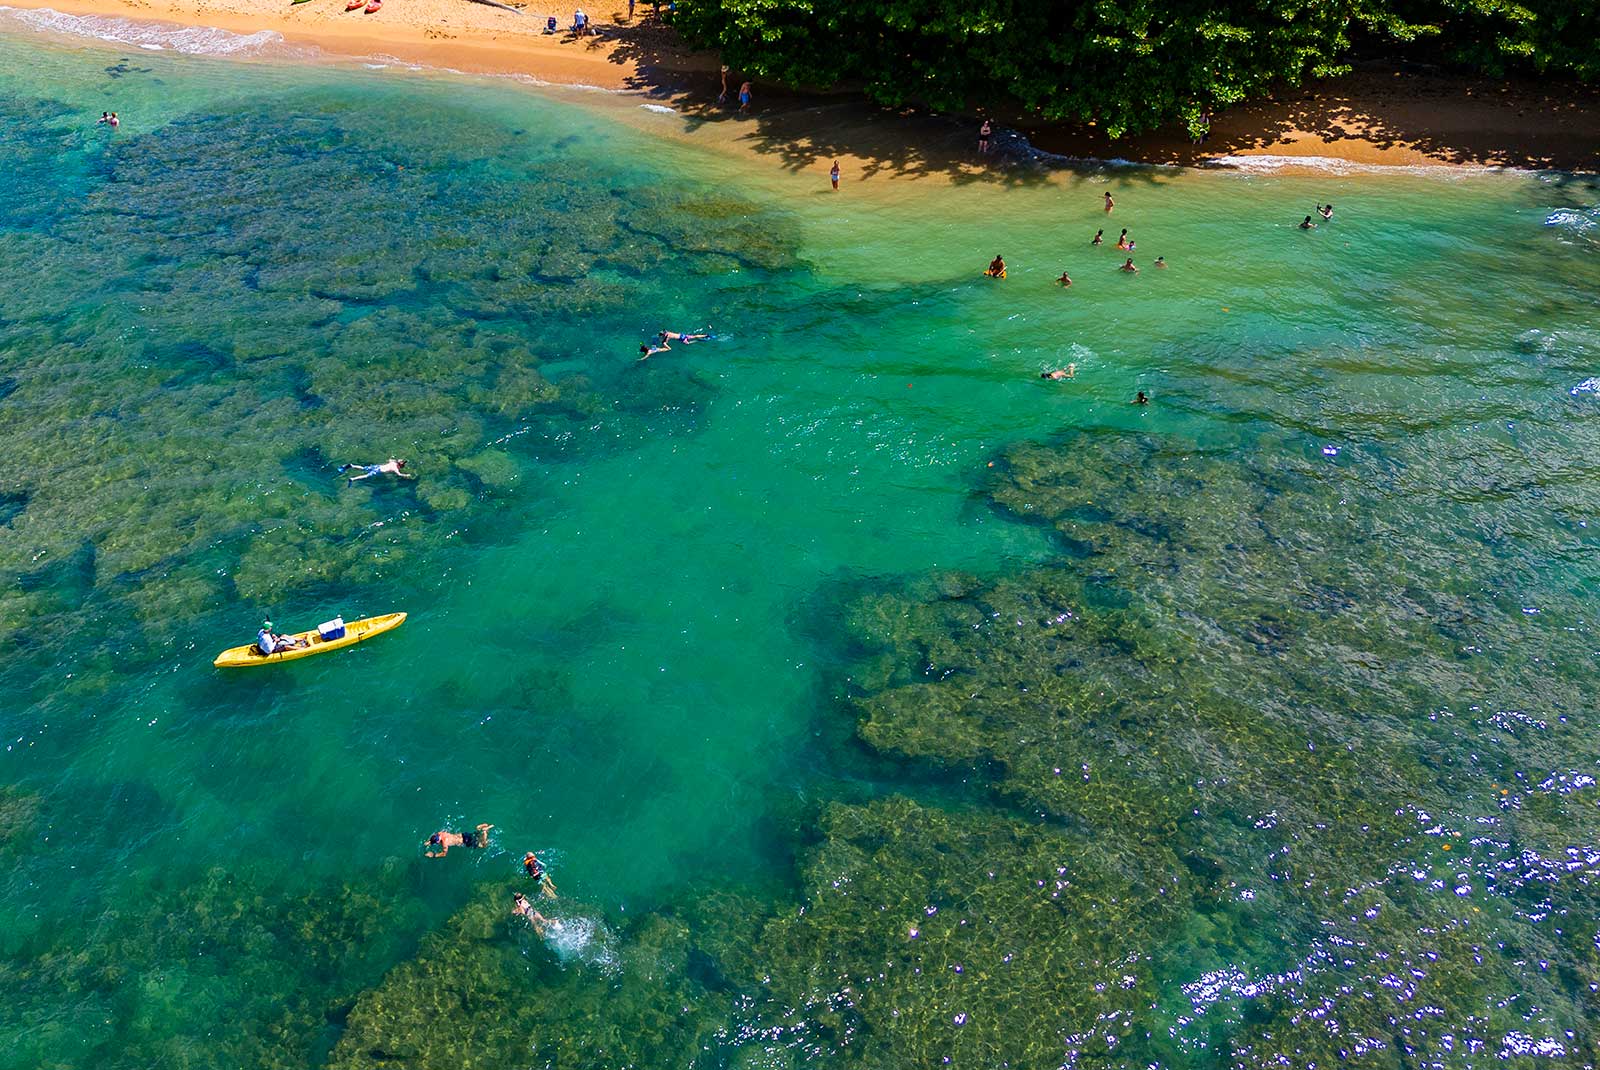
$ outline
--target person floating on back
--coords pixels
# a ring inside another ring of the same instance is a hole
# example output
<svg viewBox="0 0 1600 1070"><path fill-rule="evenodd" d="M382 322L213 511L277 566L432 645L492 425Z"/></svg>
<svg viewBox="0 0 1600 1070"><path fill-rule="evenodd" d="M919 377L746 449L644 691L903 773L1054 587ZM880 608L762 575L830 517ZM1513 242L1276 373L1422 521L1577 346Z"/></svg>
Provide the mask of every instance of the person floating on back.
<svg viewBox="0 0 1600 1070"><path fill-rule="evenodd" d="M986 276L996 278L1006 278L1007 271L1005 263L1001 255L997 254L984 273Z"/></svg>
<svg viewBox="0 0 1600 1070"><path fill-rule="evenodd" d="M444 858L450 848L458 846L473 849L487 848L489 841L489 830L495 827L489 824L480 823L473 832L457 833L442 829L431 836L428 842L431 847L438 849L425 852L427 858Z"/></svg>
<svg viewBox="0 0 1600 1070"><path fill-rule="evenodd" d="M546 898L553 899L557 897L556 887L539 859L534 852L530 851L525 854L522 862L526 875L537 881L541 892Z"/></svg>
<svg viewBox="0 0 1600 1070"><path fill-rule="evenodd" d="M404 470L407 463L404 459L391 458L385 462L377 465L347 463L339 466L338 472L342 474L352 470L359 470L360 474L347 477L347 486L356 481L368 479L381 474L390 474L403 479L416 479L415 475Z"/></svg>

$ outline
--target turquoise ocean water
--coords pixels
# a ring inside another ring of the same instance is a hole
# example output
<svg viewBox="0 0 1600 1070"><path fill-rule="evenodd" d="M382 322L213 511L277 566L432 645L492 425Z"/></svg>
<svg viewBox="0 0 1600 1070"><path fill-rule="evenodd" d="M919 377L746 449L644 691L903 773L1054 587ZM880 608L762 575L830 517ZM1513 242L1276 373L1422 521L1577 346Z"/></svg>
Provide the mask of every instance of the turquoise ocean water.
<svg viewBox="0 0 1600 1070"><path fill-rule="evenodd" d="M852 189L707 149L632 102L422 73L224 59L41 35L12 18L0 39L0 801L0 1066L880 1066L1583 1065L1595 1059L1600 973L1593 604L1600 356L1600 191L1585 177L1523 174L1245 174L1097 168L1024 182ZM271 616L281 629L404 609L404 629L340 655L227 674L209 663ZM544 942L504 917L525 849L551 865L563 928ZM491 849L421 859L429 832L493 822ZM337 464L408 456L418 480L344 485ZM637 362L636 346L656 330L708 326L715 340ZM1115 272L1120 228L1130 227L1142 273ZM1307 234L1294 223L1331 199L1336 221ZM1004 283L978 277L996 251L1012 265Z"/></svg>

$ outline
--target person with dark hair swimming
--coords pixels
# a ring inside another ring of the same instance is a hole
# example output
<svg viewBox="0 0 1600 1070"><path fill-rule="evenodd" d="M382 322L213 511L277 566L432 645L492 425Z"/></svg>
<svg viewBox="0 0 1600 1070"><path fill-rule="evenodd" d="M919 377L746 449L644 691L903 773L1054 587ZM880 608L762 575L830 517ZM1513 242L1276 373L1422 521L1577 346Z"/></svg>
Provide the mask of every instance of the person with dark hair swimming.
<svg viewBox="0 0 1600 1070"><path fill-rule="evenodd" d="M559 931L563 928L560 920L547 918L534 909L530 901L520 892L513 892L513 904L512 913L513 917L521 917L527 920L538 936L543 937L549 928Z"/></svg>
<svg viewBox="0 0 1600 1070"><path fill-rule="evenodd" d="M1139 390L1131 403L1135 405L1142 406L1149 404L1149 398L1143 390Z"/></svg>
<svg viewBox="0 0 1600 1070"><path fill-rule="evenodd" d="M983 274L989 277L1002 279L1006 277L1007 269L1002 256L998 253Z"/></svg>
<svg viewBox="0 0 1600 1070"><path fill-rule="evenodd" d="M1316 229L1317 225L1312 220L1311 216L1307 215L1299 226L1299 229L1307 230Z"/></svg>
<svg viewBox="0 0 1600 1070"><path fill-rule="evenodd" d="M1327 205L1317 205L1317 210L1322 216L1325 221L1332 221L1334 208L1331 203Z"/></svg>
<svg viewBox="0 0 1600 1070"><path fill-rule="evenodd" d="M428 841L429 846L438 849L426 851L426 858L444 858L451 847L463 847L473 849L487 848L489 841L489 831L495 826L481 822L475 830L463 833L441 830L433 834Z"/></svg>
<svg viewBox="0 0 1600 1070"><path fill-rule="evenodd" d="M643 361L657 354L670 351L671 347L664 342L658 345L650 344L641 344L639 348L640 355L639 360Z"/></svg>

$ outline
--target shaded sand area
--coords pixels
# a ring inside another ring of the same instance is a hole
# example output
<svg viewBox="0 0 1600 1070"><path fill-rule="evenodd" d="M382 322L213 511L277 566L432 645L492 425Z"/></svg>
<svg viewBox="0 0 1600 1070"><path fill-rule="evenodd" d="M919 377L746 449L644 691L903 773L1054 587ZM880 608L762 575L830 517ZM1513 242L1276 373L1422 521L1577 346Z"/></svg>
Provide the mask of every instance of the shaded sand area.
<svg viewBox="0 0 1600 1070"><path fill-rule="evenodd" d="M520 5L520 13L467 0L393 0L375 15L346 11L338 0L246 0L225 4L212 0L21 0L10 6L99 18L121 18L213 27L239 34L276 33L292 48L314 48L326 56L385 60L471 73L524 76L544 83L641 92L690 119L686 132L705 145L776 158L789 170L826 169L835 159L854 180L939 177L960 182L994 178L1015 163L1037 160L1032 148L1071 159L1118 159L1144 163L1308 170L1451 165L1580 171L1600 170L1600 90L1567 84L1466 78L1419 66L1377 60L1344 77L1310 83L1218 114L1206 143L1194 145L1183 131L1166 130L1112 142L1093 127L1032 126L1026 117L1000 117L1025 135L996 138L1001 152L986 159L977 155L972 120L876 109L855 93L797 94L757 85L757 108L748 116L719 104L718 56L688 49L646 3L630 17L626 2L587 8L596 36L574 37L572 7ZM552 14L561 28L552 35L544 27ZM734 70L728 87L735 90L743 75Z"/></svg>

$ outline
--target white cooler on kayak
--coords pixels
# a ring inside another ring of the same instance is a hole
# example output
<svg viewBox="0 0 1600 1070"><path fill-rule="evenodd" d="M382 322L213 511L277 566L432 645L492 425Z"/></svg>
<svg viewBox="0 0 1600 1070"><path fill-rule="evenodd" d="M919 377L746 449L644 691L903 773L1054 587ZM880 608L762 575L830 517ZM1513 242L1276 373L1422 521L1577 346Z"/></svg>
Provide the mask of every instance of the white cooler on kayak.
<svg viewBox="0 0 1600 1070"><path fill-rule="evenodd" d="M343 638L346 634L346 627L342 615L319 625L318 630L321 640L326 641Z"/></svg>

